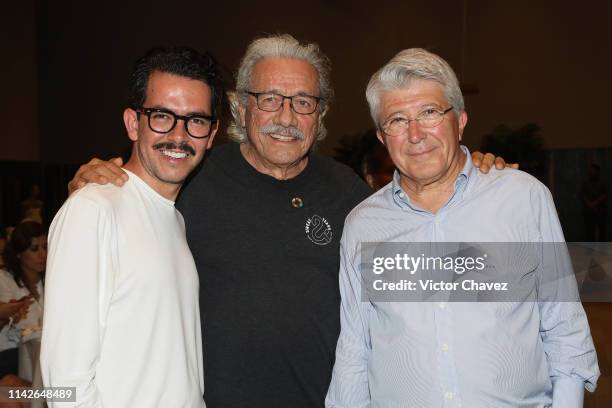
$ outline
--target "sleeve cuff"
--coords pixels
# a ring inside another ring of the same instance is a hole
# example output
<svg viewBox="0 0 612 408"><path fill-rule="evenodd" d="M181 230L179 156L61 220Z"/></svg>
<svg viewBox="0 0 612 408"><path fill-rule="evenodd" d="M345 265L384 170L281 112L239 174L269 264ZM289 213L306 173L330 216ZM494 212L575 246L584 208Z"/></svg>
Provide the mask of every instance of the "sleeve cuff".
<svg viewBox="0 0 612 408"><path fill-rule="evenodd" d="M567 377L565 378L559 378L553 381L553 407L558 408L579 408L583 407L584 393L584 383L576 379Z"/></svg>

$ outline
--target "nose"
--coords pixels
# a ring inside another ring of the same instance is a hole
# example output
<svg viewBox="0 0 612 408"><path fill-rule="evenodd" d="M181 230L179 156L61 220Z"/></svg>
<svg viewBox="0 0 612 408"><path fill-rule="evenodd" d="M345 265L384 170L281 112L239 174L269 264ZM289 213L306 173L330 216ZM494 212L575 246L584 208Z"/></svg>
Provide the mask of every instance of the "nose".
<svg viewBox="0 0 612 408"><path fill-rule="evenodd" d="M186 122L182 119L177 119L177 122L173 130L167 134L168 139L175 142L179 142L184 141L189 139L189 135L186 128Z"/></svg>
<svg viewBox="0 0 612 408"><path fill-rule="evenodd" d="M285 98L275 118L275 124L281 125L285 127L296 126L295 119L295 113L291 107L291 98Z"/></svg>
<svg viewBox="0 0 612 408"><path fill-rule="evenodd" d="M426 137L426 135L422 130L418 121L414 119L410 121L409 126L407 131L408 133L408 139L410 143L418 144L416 143L418 143Z"/></svg>

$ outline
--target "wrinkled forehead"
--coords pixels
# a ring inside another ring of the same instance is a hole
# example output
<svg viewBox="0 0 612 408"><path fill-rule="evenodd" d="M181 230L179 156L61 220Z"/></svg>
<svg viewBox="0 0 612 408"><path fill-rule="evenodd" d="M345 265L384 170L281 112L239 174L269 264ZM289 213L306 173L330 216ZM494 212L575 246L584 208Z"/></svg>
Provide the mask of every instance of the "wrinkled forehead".
<svg viewBox="0 0 612 408"><path fill-rule="evenodd" d="M411 79L398 86L383 90L379 93L380 112L382 116L392 113L393 110L414 109L421 107L433 105L443 108L448 108L449 102L443 87L438 81L423 79Z"/></svg>
<svg viewBox="0 0 612 408"><path fill-rule="evenodd" d="M287 95L292 95L300 93L319 96L319 78L317 70L308 62L302 59L279 57L268 57L260 60L253 66L250 79L250 85L252 89L259 92L264 91L274 91Z"/></svg>

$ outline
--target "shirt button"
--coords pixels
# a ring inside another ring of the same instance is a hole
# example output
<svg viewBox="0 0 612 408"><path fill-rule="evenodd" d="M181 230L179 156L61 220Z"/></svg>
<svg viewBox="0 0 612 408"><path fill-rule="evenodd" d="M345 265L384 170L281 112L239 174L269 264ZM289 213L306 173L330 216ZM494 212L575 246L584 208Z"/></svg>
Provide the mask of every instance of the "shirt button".
<svg viewBox="0 0 612 408"><path fill-rule="evenodd" d="M443 310L446 308L446 303L442 302L440 303L439 304L439 308Z"/></svg>
<svg viewBox="0 0 612 408"><path fill-rule="evenodd" d="M449 349L449 347L446 343L442 345L441 348L443 352L447 352Z"/></svg>
<svg viewBox="0 0 612 408"><path fill-rule="evenodd" d="M399 195L400 198L404 198L404 193L402 192L400 192Z"/></svg>
<svg viewBox="0 0 612 408"><path fill-rule="evenodd" d="M446 392L444 395L445 399L450 400L452 400L454 396L452 392Z"/></svg>

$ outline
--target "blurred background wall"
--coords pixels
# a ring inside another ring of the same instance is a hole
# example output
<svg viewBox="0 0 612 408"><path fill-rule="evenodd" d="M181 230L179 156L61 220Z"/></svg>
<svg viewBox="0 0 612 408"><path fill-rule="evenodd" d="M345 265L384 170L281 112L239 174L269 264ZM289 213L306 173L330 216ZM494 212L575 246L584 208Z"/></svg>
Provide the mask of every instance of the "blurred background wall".
<svg viewBox="0 0 612 408"><path fill-rule="evenodd" d="M262 2L220 2L188 0L179 2L146 1L50 2L38 0L4 3L2 17L2 60L4 128L0 160L28 160L63 163L82 163L92 156L109 157L125 151L129 147L121 121L127 75L134 60L153 44L180 44L213 51L231 77L248 42L257 35L287 31L299 39L318 42L333 62L333 79L337 97L328 118L330 137L320 148L325 153L331 153L342 135L359 133L371 126L363 92L370 75L400 49L418 46L437 52L454 66L465 88L469 120L464 142L478 148L482 136L500 124L518 126L531 122L539 124L546 149L608 147L612 146L609 96L612 92L612 57L609 52L607 28L612 17L612 3L603 1L586 3L520 0L511 2L475 0L428 2L397 0L375 2L364 0L312 0L304 3L273 0Z"/></svg>
<svg viewBox="0 0 612 408"><path fill-rule="evenodd" d="M26 0L4 4L0 19L4 41L0 42L3 95L0 108L4 132L0 132L0 186L4 196L0 200L0 223L12 223L18 217L16 200L24 199L33 183L43 184L43 195L54 194L53 205L46 207L50 217L65 197L65 179L79 165L94 157L106 158L128 154L130 146L122 124L127 77L134 61L153 45L187 45L212 52L221 63L229 82L249 41L259 35L287 32L301 40L318 42L332 62L336 99L327 118L329 136L318 148L323 153L333 155L342 140L357 137L372 126L363 91L371 74L402 48L423 47L442 55L455 68L463 87L469 119L463 142L473 149L484 148L521 163L522 168L539 177L553 191L568 240L582 240L580 189L590 162L602 166L602 176L610 186L612 135L609 98L612 93L612 57L609 51L607 28L612 18L612 3L603 1L582 4L545 0L534 2L525 0L507 1L464 0L429 2L409 0L319 0L284 2L279 0L222 2L187 0L172 3L154 0L76 2L64 1ZM521 152L527 152L538 171L533 171ZM490 143L490 138L507 137L504 143ZM25 163L31 163L28 173L23 170Z"/></svg>
<svg viewBox="0 0 612 408"><path fill-rule="evenodd" d="M209 1L203 0L165 1L149 0L65 1L23 0L3 3L0 15L0 77L2 81L0 104L0 227L15 224L20 218L20 205L35 184L41 185L45 219L48 223L66 196L66 184L78 166L94 156L104 158L126 155L130 146L121 119L128 73L134 61L153 45L187 45L214 53L230 79L249 41L259 35L287 32L301 40L317 42L332 61L336 99L327 119L329 135L319 151L331 155L346 136L358 136L372 126L363 92L371 74L402 48L423 47L441 55L455 68L464 89L469 121L464 140L470 148L489 147L511 160L520 161L524 169L531 170L552 190L567 240L583 241L580 190L590 163L599 163L609 192L612 172L612 105L612 63L609 28L612 21L612 1L569 2L548 0L534 1L521 0L509 1L463 0L428 2L409 0ZM587 396L586 407L609 407L612 400L612 337L609 318L612 304L598 303L587 307L604 377L596 394Z"/></svg>

